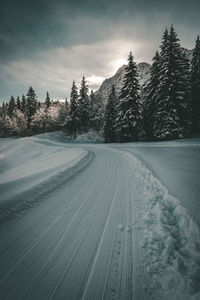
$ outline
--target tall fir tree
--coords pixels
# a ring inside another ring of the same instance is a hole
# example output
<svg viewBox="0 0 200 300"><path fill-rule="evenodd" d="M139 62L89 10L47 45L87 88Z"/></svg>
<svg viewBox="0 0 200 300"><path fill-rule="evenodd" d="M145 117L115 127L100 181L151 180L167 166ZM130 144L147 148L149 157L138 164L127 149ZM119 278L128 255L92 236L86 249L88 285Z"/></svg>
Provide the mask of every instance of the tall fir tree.
<svg viewBox="0 0 200 300"><path fill-rule="evenodd" d="M109 95L106 105L105 110L105 117L104 130L104 134L105 142L115 142L116 140L116 127L117 109L116 110L117 102L117 96L115 91L115 87L116 86L112 85L111 92Z"/></svg>
<svg viewBox="0 0 200 300"><path fill-rule="evenodd" d="M41 108L42 105L40 101L37 101L36 106L36 111Z"/></svg>
<svg viewBox="0 0 200 300"><path fill-rule="evenodd" d="M27 125L29 129L30 127L30 125L32 118L36 112L37 110L37 98L35 92L31 86L28 91L26 99L27 99Z"/></svg>
<svg viewBox="0 0 200 300"><path fill-rule="evenodd" d="M134 141L138 141L140 133L142 124L142 115L140 99L139 94L139 90L138 73L136 64L134 61L132 53L130 53L128 59L128 64L125 70L123 85L120 96L120 102L118 106L117 126L120 139L123 142Z"/></svg>
<svg viewBox="0 0 200 300"><path fill-rule="evenodd" d="M83 76L81 84L80 92L78 100L79 110L80 129L81 132L85 132L88 130L90 123L90 119L89 121L90 114L89 110L90 106L88 92L88 87L86 83L85 77Z"/></svg>
<svg viewBox="0 0 200 300"><path fill-rule="evenodd" d="M24 97L24 93L22 96L21 105L21 110L26 117L27 115L27 101L25 95Z"/></svg>
<svg viewBox="0 0 200 300"><path fill-rule="evenodd" d="M195 134L196 133L200 131L200 39L198 35L196 41L192 59L191 76L191 86L192 104L192 130Z"/></svg>
<svg viewBox="0 0 200 300"><path fill-rule="evenodd" d="M65 98L65 110L68 115L69 112L69 103L67 98Z"/></svg>
<svg viewBox="0 0 200 300"><path fill-rule="evenodd" d="M8 106L8 108L7 112L9 117L12 118L13 117L13 113L16 107L16 105L15 100L13 96L11 96Z"/></svg>
<svg viewBox="0 0 200 300"><path fill-rule="evenodd" d="M99 95L95 95L93 91L91 91L90 98L90 128L98 132L103 128L104 120L104 103L102 99Z"/></svg>
<svg viewBox="0 0 200 300"><path fill-rule="evenodd" d="M51 103L50 97L48 92L47 90L46 96L45 105L47 109L50 107Z"/></svg>
<svg viewBox="0 0 200 300"><path fill-rule="evenodd" d="M172 25L169 34L166 28L163 37L163 41L161 46L159 75L158 86L154 93L156 110L153 115L153 124L152 133L154 139L166 139L183 137L185 133L189 130L191 123L191 107L189 99L190 88L189 79L189 63L179 43L179 41Z"/></svg>
<svg viewBox="0 0 200 300"><path fill-rule="evenodd" d="M79 116L78 99L78 91L75 82L73 81L70 98L70 106L69 111L68 124L68 128L69 132L73 137L75 139L77 134L78 128L79 130Z"/></svg>
<svg viewBox="0 0 200 300"><path fill-rule="evenodd" d="M1 111L3 115L7 113L6 106L4 102L3 101Z"/></svg>
<svg viewBox="0 0 200 300"><path fill-rule="evenodd" d="M148 138L152 138L154 115L156 111L156 102L155 95L159 82L160 58L160 57L158 50L153 58L153 61L152 65L150 69L150 79L149 83L146 88L147 92L146 100L144 104L143 114L144 126L145 131Z"/></svg>
<svg viewBox="0 0 200 300"><path fill-rule="evenodd" d="M19 96L17 98L16 105L19 110L21 110L21 102Z"/></svg>
<svg viewBox="0 0 200 300"><path fill-rule="evenodd" d="M61 103L60 105L59 118L59 122L61 126L61 127L66 128L68 127L69 111L69 103L67 99L68 98L66 98L64 103Z"/></svg>
<svg viewBox="0 0 200 300"><path fill-rule="evenodd" d="M92 89L89 97L89 109L90 115L91 127L93 127L93 120L95 117L95 112L96 98L94 93Z"/></svg>

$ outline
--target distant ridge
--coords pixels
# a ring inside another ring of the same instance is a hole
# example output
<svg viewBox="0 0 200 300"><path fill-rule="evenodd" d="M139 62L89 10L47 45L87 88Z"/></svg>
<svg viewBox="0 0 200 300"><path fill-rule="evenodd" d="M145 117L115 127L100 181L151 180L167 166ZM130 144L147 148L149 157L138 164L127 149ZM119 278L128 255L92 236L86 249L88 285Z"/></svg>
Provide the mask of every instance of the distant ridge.
<svg viewBox="0 0 200 300"><path fill-rule="evenodd" d="M126 65L124 63L118 70L115 75L109 78L104 80L100 87L95 93L95 95L99 96L103 101L105 103L110 93L112 85L115 85L116 93L119 95L123 82L123 78L125 73L125 69ZM139 82L142 89L146 86L150 78L150 69L151 65L150 64L145 62L137 63L139 75ZM184 51L190 61L191 61L193 52L193 50L189 50L185 48L183 48Z"/></svg>

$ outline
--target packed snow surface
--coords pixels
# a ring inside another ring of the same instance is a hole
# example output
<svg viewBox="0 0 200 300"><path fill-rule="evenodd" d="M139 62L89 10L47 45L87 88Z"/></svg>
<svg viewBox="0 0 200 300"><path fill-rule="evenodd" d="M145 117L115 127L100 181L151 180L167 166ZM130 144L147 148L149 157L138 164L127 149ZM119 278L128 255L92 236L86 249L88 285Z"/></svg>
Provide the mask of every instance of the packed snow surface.
<svg viewBox="0 0 200 300"><path fill-rule="evenodd" d="M102 299L167 299L200 299L200 247L199 228L190 205L198 207L198 198L179 198L171 183L167 178L171 174L175 182L178 175L184 174L176 186L180 188L190 176L194 177L199 175L199 169L194 162L199 160L200 140L177 141L169 143L137 143L119 145L91 144L76 144L68 143L63 134L53 133L35 137L19 139L5 139L0 141L1 153L1 189L4 200L1 200L0 205L5 211L5 203L8 203L6 212L14 218L2 218L0 230L0 299ZM192 185L190 180L187 186L188 194L197 195L200 190L197 184ZM16 203L32 203L24 210L15 210ZM159 167L165 169L168 175L164 176L164 170L159 171Z"/></svg>
<svg viewBox="0 0 200 300"><path fill-rule="evenodd" d="M65 144L58 142L60 135L56 134L53 141L48 138L49 135L44 136L32 137L17 139L0 139L0 189L1 193L0 204L1 204L0 219L14 209L25 208L26 204L30 206L30 198L34 197L36 193L44 193L44 191L48 192L59 178L59 183L63 181L64 172L72 167L87 154L87 151L80 148L72 149L68 148Z"/></svg>

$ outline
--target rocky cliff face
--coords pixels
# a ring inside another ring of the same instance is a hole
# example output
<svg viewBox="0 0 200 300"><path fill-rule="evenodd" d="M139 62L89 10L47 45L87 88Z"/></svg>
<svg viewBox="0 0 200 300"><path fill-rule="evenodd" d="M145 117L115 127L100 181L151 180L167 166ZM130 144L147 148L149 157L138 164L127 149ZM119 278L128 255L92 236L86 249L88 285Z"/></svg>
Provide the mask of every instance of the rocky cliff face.
<svg viewBox="0 0 200 300"><path fill-rule="evenodd" d="M193 50L189 50L185 48L183 48L183 50L186 55L190 61L192 60L193 52L195 50L191 49Z"/></svg>
<svg viewBox="0 0 200 300"><path fill-rule="evenodd" d="M119 95L121 89L123 84L123 78L125 73L125 69L126 65L123 65L123 66L119 68L115 75L103 81L102 85L100 87L95 93L96 95L100 97L106 102L106 100L108 97L108 96L110 93L112 85L115 85L116 93ZM144 87L147 83L150 77L150 64L143 62L142 63L138 63L139 81L141 87Z"/></svg>

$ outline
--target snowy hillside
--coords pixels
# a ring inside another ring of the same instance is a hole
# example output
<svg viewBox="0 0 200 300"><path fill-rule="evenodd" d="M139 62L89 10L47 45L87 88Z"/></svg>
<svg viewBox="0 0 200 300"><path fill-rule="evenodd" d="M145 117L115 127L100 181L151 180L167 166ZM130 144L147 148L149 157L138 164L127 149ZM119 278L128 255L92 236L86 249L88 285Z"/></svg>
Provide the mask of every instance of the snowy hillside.
<svg viewBox="0 0 200 300"><path fill-rule="evenodd" d="M124 74L125 74L125 69L126 65L123 65L123 66L119 68L115 75L105 80L104 81L100 87L95 93L96 95L100 97L105 101L110 93L112 85L115 85L116 91L116 92L119 96L119 93L122 87ZM147 83L150 77L150 72L149 74L150 68L150 64L143 62L142 63L138 63L139 81L141 87L144 87Z"/></svg>
<svg viewBox="0 0 200 300"><path fill-rule="evenodd" d="M200 208L199 201L200 188L198 180L200 175L199 153L200 139L181 140L171 142L114 144L71 144L61 133L50 133L29 138L0 140L0 183L1 195L0 208L1 212L0 241L0 298L9 300L18 299L44 300L55 299L62 300L97 299L178 300L200 300L200 249L199 212Z"/></svg>
<svg viewBox="0 0 200 300"><path fill-rule="evenodd" d="M40 198L51 192L57 184L62 185L63 182L66 182L67 178L65 173L72 169L77 162L87 157L87 151L81 149L72 149L65 146L67 145L57 142L63 138L61 133L53 134L54 140L49 139L50 134L39 135L34 137L15 139L0 139L0 149L1 153L0 158L0 185L1 195L0 204L1 208L0 217L0 221L4 220L12 216L13 213L22 211L34 202Z"/></svg>

